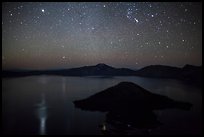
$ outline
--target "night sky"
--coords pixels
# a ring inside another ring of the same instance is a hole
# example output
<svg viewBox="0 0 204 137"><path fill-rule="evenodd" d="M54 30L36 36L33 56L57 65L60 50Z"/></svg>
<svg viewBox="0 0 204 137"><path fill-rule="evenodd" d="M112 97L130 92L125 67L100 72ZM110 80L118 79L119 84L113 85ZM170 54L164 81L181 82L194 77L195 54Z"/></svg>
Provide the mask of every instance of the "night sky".
<svg viewBox="0 0 204 137"><path fill-rule="evenodd" d="M202 65L202 3L158 3L141 2L103 3L93 3L89 2L81 3L38 3L34 2L16 3L2 3L2 69L46 69L67 68L78 67L86 65L95 65L99 63L104 63L116 67L140 68L149 65L159 64L182 67L186 64L198 65Z"/></svg>

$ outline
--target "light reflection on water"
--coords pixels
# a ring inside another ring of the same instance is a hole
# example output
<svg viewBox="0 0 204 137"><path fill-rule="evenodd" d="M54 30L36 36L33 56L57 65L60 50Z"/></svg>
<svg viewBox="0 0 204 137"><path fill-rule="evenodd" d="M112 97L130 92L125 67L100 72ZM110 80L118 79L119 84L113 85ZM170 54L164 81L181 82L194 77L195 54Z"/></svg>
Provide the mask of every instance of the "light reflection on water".
<svg viewBox="0 0 204 137"><path fill-rule="evenodd" d="M45 135L46 133L46 127L47 113L47 109L45 95L44 93L40 94L42 95L41 100L42 101L38 104L37 105L38 109L37 107L37 116L40 122L40 126L38 127L40 127L39 134L41 135Z"/></svg>
<svg viewBox="0 0 204 137"><path fill-rule="evenodd" d="M66 94L66 78L64 76L62 79L62 93L64 97Z"/></svg>

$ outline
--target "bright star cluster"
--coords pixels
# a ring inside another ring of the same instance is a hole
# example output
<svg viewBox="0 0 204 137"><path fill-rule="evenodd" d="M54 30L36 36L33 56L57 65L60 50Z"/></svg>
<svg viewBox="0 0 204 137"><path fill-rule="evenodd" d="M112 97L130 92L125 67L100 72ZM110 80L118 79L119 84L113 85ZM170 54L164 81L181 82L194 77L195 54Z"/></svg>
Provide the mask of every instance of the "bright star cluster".
<svg viewBox="0 0 204 137"><path fill-rule="evenodd" d="M139 2L65 2L41 2L12 2L2 3L2 65L3 69L44 69L67 68L104 63L116 67L121 67L140 68L149 65L158 64L176 66L180 67L186 64L198 65L202 65L202 3L188 2Z"/></svg>

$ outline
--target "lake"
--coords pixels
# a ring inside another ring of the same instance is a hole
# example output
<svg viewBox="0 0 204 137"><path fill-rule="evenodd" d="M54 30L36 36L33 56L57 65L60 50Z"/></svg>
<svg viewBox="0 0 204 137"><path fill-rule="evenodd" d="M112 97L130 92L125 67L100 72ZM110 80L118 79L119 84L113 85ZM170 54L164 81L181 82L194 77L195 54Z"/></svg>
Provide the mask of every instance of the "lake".
<svg viewBox="0 0 204 137"><path fill-rule="evenodd" d="M128 81L133 82L152 92L167 96L175 100L191 102L193 106L190 111L175 109L170 109L155 111L162 125L155 129L149 129L148 132L136 129L127 133L128 134L147 134L188 135L202 135L202 89L186 84L181 81L170 79L164 79L146 78L133 76L123 77L77 77L55 76L49 76L44 75L40 76L33 76L13 78L2 78L2 128L4 134L46 134L50 135L57 134L75 135L84 134L97 134L99 135L104 134L103 130L105 126L100 126L105 123L106 116L105 118L106 113L98 112L84 111L74 107L72 101L86 98L93 94L124 81Z"/></svg>

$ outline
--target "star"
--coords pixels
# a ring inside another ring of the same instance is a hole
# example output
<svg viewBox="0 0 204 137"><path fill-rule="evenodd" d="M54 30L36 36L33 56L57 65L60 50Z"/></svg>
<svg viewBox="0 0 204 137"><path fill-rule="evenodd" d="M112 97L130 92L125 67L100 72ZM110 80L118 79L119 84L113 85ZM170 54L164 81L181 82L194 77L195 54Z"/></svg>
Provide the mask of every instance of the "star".
<svg viewBox="0 0 204 137"><path fill-rule="evenodd" d="M136 22L137 24L139 21L139 20L135 18L134 19Z"/></svg>
<svg viewBox="0 0 204 137"><path fill-rule="evenodd" d="M148 45L150 43L147 42L144 44Z"/></svg>
<svg viewBox="0 0 204 137"><path fill-rule="evenodd" d="M128 19L131 19L132 9L130 8L128 8L126 16Z"/></svg>
<svg viewBox="0 0 204 137"><path fill-rule="evenodd" d="M131 2L122 3L118 2L114 3L70 3L40 3L4 3L2 13L2 40L4 55L8 54L6 59L9 59L14 53L16 58L20 52L23 55L35 56L32 49L41 49L41 55L49 54L44 58L49 61L44 64L41 63L43 68L46 65L55 67L57 61L63 62L64 67L76 67L72 65L82 66L87 63L88 65L99 62L105 62L109 58L110 65L118 65L122 63L115 57L121 54L121 56L126 49L128 54L127 61L123 64L131 66L139 62L138 67L142 67L146 65L165 63L167 64L172 62L172 65L180 65L188 62L188 60L179 60L171 61L171 56L182 57L186 51L188 53L189 61L196 64L195 58L200 62L199 57L203 54L199 50L202 44L201 37L202 20L201 15L201 6L196 6L192 3L182 3L182 8L180 3L150 3ZM24 57L25 63L32 59ZM73 62L66 63L71 57ZM172 7L177 7L173 11ZM153 58L156 54L157 58ZM162 60L161 54L164 56ZM49 52L46 51L49 47ZM83 54L87 55L85 58ZM137 58L139 60L133 60ZM81 52L83 52L81 57Z"/></svg>

